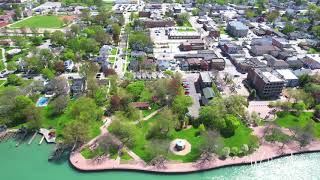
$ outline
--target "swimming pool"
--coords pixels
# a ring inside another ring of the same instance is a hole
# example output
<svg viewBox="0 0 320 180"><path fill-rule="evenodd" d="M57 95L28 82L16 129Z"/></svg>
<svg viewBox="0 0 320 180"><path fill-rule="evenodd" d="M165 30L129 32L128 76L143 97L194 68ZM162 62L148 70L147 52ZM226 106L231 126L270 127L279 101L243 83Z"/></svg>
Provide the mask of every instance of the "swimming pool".
<svg viewBox="0 0 320 180"><path fill-rule="evenodd" d="M38 107L43 107L48 105L49 99L45 97L40 97L37 102L36 105Z"/></svg>

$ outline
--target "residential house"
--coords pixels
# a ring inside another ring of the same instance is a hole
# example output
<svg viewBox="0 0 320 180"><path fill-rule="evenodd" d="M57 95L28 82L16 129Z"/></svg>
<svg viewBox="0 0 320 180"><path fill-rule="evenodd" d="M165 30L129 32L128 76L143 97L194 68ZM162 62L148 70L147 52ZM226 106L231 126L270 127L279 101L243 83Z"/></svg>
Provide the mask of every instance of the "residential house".
<svg viewBox="0 0 320 180"><path fill-rule="evenodd" d="M283 38L281 38L273 37L272 40L272 45L273 45L281 49L288 48L292 47L291 46L291 45L288 40L287 40Z"/></svg>
<svg viewBox="0 0 320 180"><path fill-rule="evenodd" d="M319 55L312 54L308 54L303 58L301 60L303 63L305 68L308 68L313 70L314 69L320 69L320 59Z"/></svg>
<svg viewBox="0 0 320 180"><path fill-rule="evenodd" d="M86 86L86 82L85 78L76 78L72 80L72 84L70 88L71 95L74 97L76 97L80 96L85 92Z"/></svg>
<svg viewBox="0 0 320 180"><path fill-rule="evenodd" d="M68 60L64 62L64 67L65 71L72 72L74 70L75 66L74 62L72 60Z"/></svg>

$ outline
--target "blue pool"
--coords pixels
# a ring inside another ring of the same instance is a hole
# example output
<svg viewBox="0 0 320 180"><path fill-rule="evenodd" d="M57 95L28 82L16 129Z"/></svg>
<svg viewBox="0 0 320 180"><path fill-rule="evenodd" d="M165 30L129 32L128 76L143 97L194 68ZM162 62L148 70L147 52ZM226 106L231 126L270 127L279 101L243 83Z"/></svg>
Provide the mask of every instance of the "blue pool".
<svg viewBox="0 0 320 180"><path fill-rule="evenodd" d="M47 106L47 105L49 101L49 99L45 97L40 97L37 102L36 105L38 107L42 107Z"/></svg>

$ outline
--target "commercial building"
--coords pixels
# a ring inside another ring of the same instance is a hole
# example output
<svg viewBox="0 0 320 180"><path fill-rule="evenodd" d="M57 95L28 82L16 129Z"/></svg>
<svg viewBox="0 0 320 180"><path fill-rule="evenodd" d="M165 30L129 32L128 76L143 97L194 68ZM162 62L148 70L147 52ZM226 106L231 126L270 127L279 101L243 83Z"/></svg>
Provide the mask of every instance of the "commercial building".
<svg viewBox="0 0 320 180"><path fill-rule="evenodd" d="M243 37L247 36L247 35L249 28L247 26L242 23L238 21L232 21L230 22L229 22L227 26L227 30L232 36L239 37Z"/></svg>
<svg viewBox="0 0 320 180"><path fill-rule="evenodd" d="M295 87L299 85L299 79L291 70L287 69L282 69L280 70L276 70L277 73L279 73L280 77L285 80L285 85L288 87Z"/></svg>
<svg viewBox="0 0 320 180"><path fill-rule="evenodd" d="M169 40L170 39L199 39L201 38L200 34L196 31L181 31L173 29L170 30L168 29L166 30L167 32Z"/></svg>
<svg viewBox="0 0 320 180"><path fill-rule="evenodd" d="M248 71L247 79L249 83L252 87L256 89L258 95L265 98L279 97L282 92L283 88L285 85L285 81L283 80L273 73L271 68L255 68L257 69L252 69Z"/></svg>
<svg viewBox="0 0 320 180"><path fill-rule="evenodd" d="M205 43L200 39L192 39L188 40L180 44L180 49L183 51L200 50L204 50L205 48Z"/></svg>

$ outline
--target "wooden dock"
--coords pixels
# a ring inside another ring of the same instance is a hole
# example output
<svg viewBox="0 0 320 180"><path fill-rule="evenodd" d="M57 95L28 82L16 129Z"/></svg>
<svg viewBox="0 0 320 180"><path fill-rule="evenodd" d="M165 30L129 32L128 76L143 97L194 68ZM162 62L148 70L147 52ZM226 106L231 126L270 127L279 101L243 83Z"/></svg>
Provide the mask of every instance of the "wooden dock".
<svg viewBox="0 0 320 180"><path fill-rule="evenodd" d="M45 138L43 135L39 143L40 146Z"/></svg>
<svg viewBox="0 0 320 180"><path fill-rule="evenodd" d="M30 145L36 136L38 132L36 131L29 141L28 144L29 145Z"/></svg>

